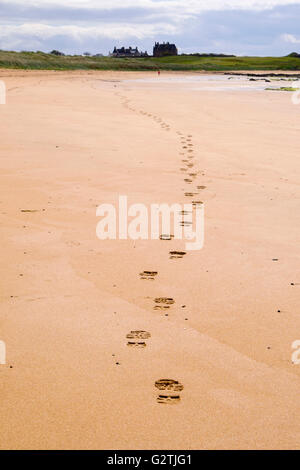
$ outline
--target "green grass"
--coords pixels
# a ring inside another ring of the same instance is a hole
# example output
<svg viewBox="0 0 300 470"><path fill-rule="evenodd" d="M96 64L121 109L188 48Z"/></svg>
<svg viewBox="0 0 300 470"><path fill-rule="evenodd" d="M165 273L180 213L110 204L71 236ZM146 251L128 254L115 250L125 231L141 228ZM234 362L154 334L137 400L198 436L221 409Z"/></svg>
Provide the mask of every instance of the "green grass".
<svg viewBox="0 0 300 470"><path fill-rule="evenodd" d="M184 71L198 71L202 70L209 71L242 71L260 70L273 71L277 70L288 71L300 71L300 58L294 57L201 57L189 55L181 56L171 56L160 58L135 58L135 59L103 57L61 56L57 56L40 52L24 52L0 51L0 68L29 69L52 70L126 70L131 71L155 70Z"/></svg>
<svg viewBox="0 0 300 470"><path fill-rule="evenodd" d="M283 91L294 92L299 90L299 88L287 87L282 87L278 88L266 88L267 91Z"/></svg>

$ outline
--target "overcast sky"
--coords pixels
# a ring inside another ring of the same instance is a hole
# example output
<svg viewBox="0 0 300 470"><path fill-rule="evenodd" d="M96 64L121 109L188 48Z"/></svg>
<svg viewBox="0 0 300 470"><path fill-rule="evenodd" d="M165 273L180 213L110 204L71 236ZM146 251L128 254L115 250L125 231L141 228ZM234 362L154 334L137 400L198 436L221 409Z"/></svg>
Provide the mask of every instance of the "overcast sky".
<svg viewBox="0 0 300 470"><path fill-rule="evenodd" d="M0 49L9 50L41 50L47 52L54 49L73 54L86 52L107 54L115 45L136 46L151 53L154 41L166 41L175 42L181 52L220 52L241 55L285 55L293 51L300 51L300 0L0 0Z"/></svg>

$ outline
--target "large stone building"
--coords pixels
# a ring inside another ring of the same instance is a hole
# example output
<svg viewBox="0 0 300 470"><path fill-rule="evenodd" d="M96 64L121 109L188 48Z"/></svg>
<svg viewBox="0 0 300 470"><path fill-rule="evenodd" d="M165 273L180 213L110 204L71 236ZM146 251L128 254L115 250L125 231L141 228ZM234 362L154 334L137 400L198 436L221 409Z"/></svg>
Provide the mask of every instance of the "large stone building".
<svg viewBox="0 0 300 470"><path fill-rule="evenodd" d="M130 47L128 48L122 47L118 49L115 46L113 52L109 54L110 56L115 57L133 57L131 58L138 57L146 57L148 56L147 52L140 52L137 47L135 48Z"/></svg>
<svg viewBox="0 0 300 470"><path fill-rule="evenodd" d="M153 56L156 57L171 56L178 55L178 51L176 46L174 45L176 44L170 44L169 42L160 44L161 43L156 42L154 47L153 48Z"/></svg>

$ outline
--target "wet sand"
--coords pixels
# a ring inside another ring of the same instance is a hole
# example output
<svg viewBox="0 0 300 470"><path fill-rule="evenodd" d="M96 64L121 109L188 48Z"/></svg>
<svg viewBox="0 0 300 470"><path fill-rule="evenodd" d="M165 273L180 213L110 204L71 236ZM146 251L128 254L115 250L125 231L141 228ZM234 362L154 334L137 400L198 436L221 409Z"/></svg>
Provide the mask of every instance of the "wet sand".
<svg viewBox="0 0 300 470"><path fill-rule="evenodd" d="M7 104L0 106L1 120L0 209L1 256L0 337L7 346L7 365L0 365L0 449L300 449L300 366L292 363L291 343L300 338L299 302L300 290L299 253L300 210L299 107L291 103L291 94L258 90L195 90L183 83L131 81L145 77L159 80L156 74L117 72L33 72L1 70L0 78L7 83ZM96 236L96 207L103 203L117 203L119 194L128 195L129 203L187 203L195 199L186 194L193 191L205 205L205 243L202 250L188 253L182 258L170 259L170 250L184 250L183 240L99 240ZM173 298L167 309L157 309L156 298ZM157 272L153 280L141 279L140 272ZM161 379L174 379L178 384L155 383ZM141 347L126 343L144 343Z"/></svg>

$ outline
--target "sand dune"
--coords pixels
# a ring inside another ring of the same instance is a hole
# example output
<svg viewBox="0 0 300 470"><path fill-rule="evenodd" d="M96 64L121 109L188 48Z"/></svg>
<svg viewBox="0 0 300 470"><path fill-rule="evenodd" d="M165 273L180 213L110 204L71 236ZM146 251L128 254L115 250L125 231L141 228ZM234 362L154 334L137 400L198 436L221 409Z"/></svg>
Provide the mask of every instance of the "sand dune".
<svg viewBox="0 0 300 470"><path fill-rule="evenodd" d="M299 302L300 289L299 252L300 219L299 108L291 103L290 94L253 90L215 90L194 90L183 82L132 81L141 78L159 79L156 74L117 72L33 72L1 70L0 79L7 83L7 105L0 106L1 122L0 208L1 236L0 339L7 344L7 365L0 365L0 449L279 449L300 448L299 415L300 365L293 364L291 344L300 337ZM96 207L103 203L117 203L119 195L127 195L130 203L205 203L205 244L201 251L186 251L184 242L167 236L160 240L99 240L96 236Z"/></svg>

